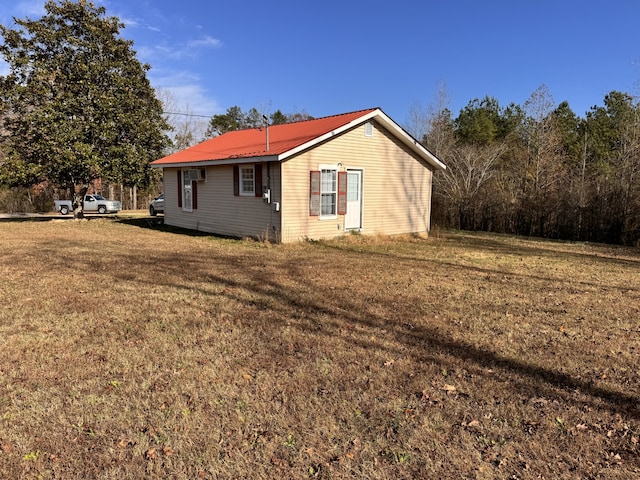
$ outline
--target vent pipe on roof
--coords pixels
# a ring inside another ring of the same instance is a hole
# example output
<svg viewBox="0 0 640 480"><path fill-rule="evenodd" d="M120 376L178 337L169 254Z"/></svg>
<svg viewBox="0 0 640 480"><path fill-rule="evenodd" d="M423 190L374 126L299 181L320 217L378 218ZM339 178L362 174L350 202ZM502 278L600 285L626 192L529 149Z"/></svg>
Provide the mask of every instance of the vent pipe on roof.
<svg viewBox="0 0 640 480"><path fill-rule="evenodd" d="M268 130L269 124L267 115L264 115L263 113L263 119L265 122L266 126L265 131L266 129L266 150L268 153L269 149L269 134Z"/></svg>

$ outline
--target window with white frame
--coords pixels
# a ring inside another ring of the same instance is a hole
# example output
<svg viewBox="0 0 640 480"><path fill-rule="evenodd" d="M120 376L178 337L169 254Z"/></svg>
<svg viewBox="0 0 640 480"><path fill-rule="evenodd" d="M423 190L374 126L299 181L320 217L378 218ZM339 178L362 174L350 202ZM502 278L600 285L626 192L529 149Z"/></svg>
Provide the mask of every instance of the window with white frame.
<svg viewBox="0 0 640 480"><path fill-rule="evenodd" d="M193 211L193 198L194 194L192 184L193 186L193 181L198 181L198 170L192 169L190 170L182 170L182 206L183 210L189 211Z"/></svg>
<svg viewBox="0 0 640 480"><path fill-rule="evenodd" d="M255 196L255 169L253 165L248 166L242 166L239 168L240 172L239 179L239 191L240 195L247 196Z"/></svg>
<svg viewBox="0 0 640 480"><path fill-rule="evenodd" d="M319 170L310 170L309 211L309 215L320 217L320 219L333 219L341 215L346 215L347 209L347 197L348 193L347 176L347 171L340 171L337 166L327 165L323 166L321 165Z"/></svg>
<svg viewBox="0 0 640 480"><path fill-rule="evenodd" d="M328 216L335 216L337 213L337 168L322 168L321 171L320 193L321 197L321 208L320 215L321 217Z"/></svg>

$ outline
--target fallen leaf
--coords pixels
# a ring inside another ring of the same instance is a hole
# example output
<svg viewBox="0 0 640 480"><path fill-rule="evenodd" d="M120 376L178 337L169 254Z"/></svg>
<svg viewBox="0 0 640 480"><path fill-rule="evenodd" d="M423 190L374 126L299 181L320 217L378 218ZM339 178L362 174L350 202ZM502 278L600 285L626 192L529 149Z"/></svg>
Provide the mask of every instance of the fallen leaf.
<svg viewBox="0 0 640 480"><path fill-rule="evenodd" d="M128 437L124 437L118 442L117 446L121 448L127 447L130 442L130 440Z"/></svg>
<svg viewBox="0 0 640 480"><path fill-rule="evenodd" d="M170 456L174 454L174 450L170 446L166 445L168 446L164 446L162 450L163 454L167 456Z"/></svg>
<svg viewBox="0 0 640 480"><path fill-rule="evenodd" d="M155 448L151 448L146 451L145 455L147 459L152 459L156 458L156 450Z"/></svg>
<svg viewBox="0 0 640 480"><path fill-rule="evenodd" d="M470 428L477 428L480 426L480 422L477 420L473 420L467 424L467 427Z"/></svg>
<svg viewBox="0 0 640 480"><path fill-rule="evenodd" d="M457 388L453 385L445 384L442 388L442 390L447 392L448 393L452 393L456 392Z"/></svg>

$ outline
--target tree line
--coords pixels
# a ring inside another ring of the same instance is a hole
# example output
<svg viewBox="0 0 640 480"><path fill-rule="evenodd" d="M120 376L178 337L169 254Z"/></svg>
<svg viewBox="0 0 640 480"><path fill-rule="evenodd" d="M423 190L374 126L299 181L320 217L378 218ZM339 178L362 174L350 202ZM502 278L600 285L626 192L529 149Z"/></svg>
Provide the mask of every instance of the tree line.
<svg viewBox="0 0 640 480"><path fill-rule="evenodd" d="M640 237L640 105L631 95L616 90L606 94L602 106L593 106L583 118L576 115L566 101L556 105L546 86L542 85L521 105L502 106L492 97L471 100L454 119L446 104L446 92L439 92L436 102L427 109L413 108L407 128L431 151L446 164L447 170L434 175L433 196L433 224L448 227L560 239L636 245Z"/></svg>

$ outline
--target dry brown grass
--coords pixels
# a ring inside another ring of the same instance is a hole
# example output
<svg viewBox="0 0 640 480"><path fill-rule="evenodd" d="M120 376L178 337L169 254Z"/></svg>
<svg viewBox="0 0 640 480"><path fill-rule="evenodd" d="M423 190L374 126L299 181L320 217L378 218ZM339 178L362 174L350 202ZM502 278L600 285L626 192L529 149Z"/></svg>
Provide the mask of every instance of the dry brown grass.
<svg viewBox="0 0 640 480"><path fill-rule="evenodd" d="M592 245L545 242L503 236L442 232L434 239L348 237L337 241L274 246L145 228L144 220L93 219L89 221L0 222L0 470L1 478L210 478L359 478L382 479L423 478L639 478L640 421L640 256L637 250Z"/></svg>

